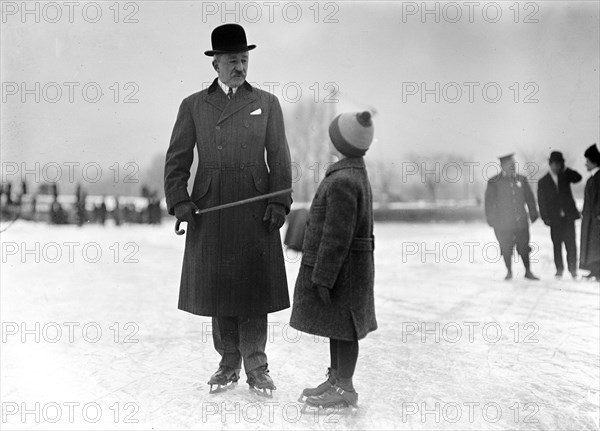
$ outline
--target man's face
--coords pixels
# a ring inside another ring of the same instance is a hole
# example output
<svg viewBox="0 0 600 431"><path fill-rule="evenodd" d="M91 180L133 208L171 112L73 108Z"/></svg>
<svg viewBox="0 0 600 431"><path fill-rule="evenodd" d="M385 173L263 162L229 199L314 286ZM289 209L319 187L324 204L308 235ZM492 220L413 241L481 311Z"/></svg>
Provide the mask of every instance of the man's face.
<svg viewBox="0 0 600 431"><path fill-rule="evenodd" d="M594 163L588 158L586 158L586 160L585 165L587 170L590 171L597 167L598 165Z"/></svg>
<svg viewBox="0 0 600 431"><path fill-rule="evenodd" d="M516 164L514 159L512 158L511 158L501 163L501 167L504 172L509 175L515 175L516 171Z"/></svg>
<svg viewBox="0 0 600 431"><path fill-rule="evenodd" d="M563 172L563 167L564 166L562 162L558 162L554 161L550 163L550 168L553 173L553 174L557 175Z"/></svg>
<svg viewBox="0 0 600 431"><path fill-rule="evenodd" d="M213 62L213 65L218 74L220 81L230 87L236 88L243 84L246 78L248 66L249 58L248 52L242 52L244 53L228 54L224 54L217 56Z"/></svg>

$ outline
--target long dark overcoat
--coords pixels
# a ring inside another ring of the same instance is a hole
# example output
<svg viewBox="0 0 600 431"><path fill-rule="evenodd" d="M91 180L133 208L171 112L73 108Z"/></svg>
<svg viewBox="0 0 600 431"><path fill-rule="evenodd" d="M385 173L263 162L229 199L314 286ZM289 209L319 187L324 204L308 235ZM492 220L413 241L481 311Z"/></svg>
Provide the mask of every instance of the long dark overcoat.
<svg viewBox="0 0 600 431"><path fill-rule="evenodd" d="M587 270L596 270L600 262L600 171L597 171L594 175L587 180L584 193L584 203L582 213L580 260L580 268Z"/></svg>
<svg viewBox="0 0 600 431"><path fill-rule="evenodd" d="M165 174L165 193L169 213L174 214L175 204L190 199L201 209L273 192L291 187L291 166L289 150L285 135L282 112L277 98L273 95L244 83L230 101L215 80L209 88L187 97L181 104L166 157ZM288 212L291 204L291 194L198 216L196 227L188 226L180 287L179 308L195 314L209 316L251 316L273 312L290 307L281 239L279 229L269 234L262 220L268 203L276 202L283 204ZM191 195L186 190L194 155L194 147L198 152L198 166Z"/></svg>
<svg viewBox="0 0 600 431"><path fill-rule="evenodd" d="M295 287L290 325L295 329L316 335L344 340L364 339L368 332L377 329L374 302L374 246L373 227L372 194L363 158L346 158L330 166L323 181L319 186L311 206L304 239L301 265ZM324 305L314 285L330 287L332 305Z"/></svg>

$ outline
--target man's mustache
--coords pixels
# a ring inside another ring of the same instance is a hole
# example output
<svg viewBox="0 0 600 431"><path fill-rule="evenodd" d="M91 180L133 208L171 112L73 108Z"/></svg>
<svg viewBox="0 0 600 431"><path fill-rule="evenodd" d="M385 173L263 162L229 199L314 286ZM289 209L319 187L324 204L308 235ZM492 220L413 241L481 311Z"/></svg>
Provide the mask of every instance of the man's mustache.
<svg viewBox="0 0 600 431"><path fill-rule="evenodd" d="M244 73L240 73L234 72L233 74L232 72L232 77L239 77L244 78L245 76L245 74Z"/></svg>

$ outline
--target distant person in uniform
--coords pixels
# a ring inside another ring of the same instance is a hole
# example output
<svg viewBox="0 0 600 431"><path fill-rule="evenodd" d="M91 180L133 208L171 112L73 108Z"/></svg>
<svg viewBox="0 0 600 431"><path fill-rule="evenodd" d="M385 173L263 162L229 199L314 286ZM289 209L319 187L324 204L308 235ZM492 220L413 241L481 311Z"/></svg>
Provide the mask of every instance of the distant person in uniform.
<svg viewBox="0 0 600 431"><path fill-rule="evenodd" d="M564 271L564 265L562 255L562 244L564 243L567 255L567 267L573 278L577 278L577 251L575 231L575 220L580 218L571 190L571 184L580 182L582 177L578 172L566 167L562 152L555 151L550 154L549 162L550 170L539 182L537 191L540 215L544 223L550 227L550 233L554 248L554 259L556 270L556 277L561 278Z"/></svg>
<svg viewBox="0 0 600 431"><path fill-rule="evenodd" d="M590 178L587 180L584 193L584 202L582 214L581 237L581 255L579 268L590 271L586 278L589 279L595 279L600 281L600 152L595 144L588 148L584 154L586 161L586 168L591 174Z"/></svg>
<svg viewBox="0 0 600 431"><path fill-rule="evenodd" d="M525 278L531 280L540 280L531 272L529 254L531 250L529 243L530 236L529 231L529 218L533 224L538 217L535 197L525 177L516 173L516 165L513 153L500 158L501 173L491 178L488 182L485 194L485 210L487 222L494 230L507 269L506 280L510 280L513 276L511 262L514 246L521 257L525 268Z"/></svg>

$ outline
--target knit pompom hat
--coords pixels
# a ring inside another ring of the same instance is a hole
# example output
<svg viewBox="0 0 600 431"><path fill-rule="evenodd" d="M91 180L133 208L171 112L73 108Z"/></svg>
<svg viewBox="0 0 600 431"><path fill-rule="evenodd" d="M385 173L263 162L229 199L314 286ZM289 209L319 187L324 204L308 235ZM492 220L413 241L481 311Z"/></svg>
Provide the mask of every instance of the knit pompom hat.
<svg viewBox="0 0 600 431"><path fill-rule="evenodd" d="M371 113L367 111L357 113L342 113L335 118L330 125L329 130L329 135L333 144L338 151L347 157L359 157L363 156L369 148L372 142L374 134L374 128L371 119Z"/></svg>

